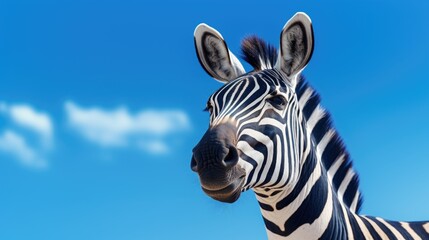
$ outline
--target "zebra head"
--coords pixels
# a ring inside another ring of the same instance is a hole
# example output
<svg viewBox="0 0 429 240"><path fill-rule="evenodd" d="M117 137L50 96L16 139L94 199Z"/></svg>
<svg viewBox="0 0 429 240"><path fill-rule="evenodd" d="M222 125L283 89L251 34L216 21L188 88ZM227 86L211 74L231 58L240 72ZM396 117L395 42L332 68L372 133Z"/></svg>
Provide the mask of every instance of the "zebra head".
<svg viewBox="0 0 429 240"><path fill-rule="evenodd" d="M196 51L201 65L209 75L225 84L208 99L207 109L210 113L210 126L198 144L194 147L191 163L192 170L198 173L203 191L214 199L225 202L235 202L239 197L241 192L251 188L256 192L290 187L297 182L300 171L300 157L304 149L305 127L295 90L300 73L310 60L313 49L313 34L311 21L305 13L298 13L285 24L280 37L280 50L278 55L274 48L254 37L243 40L242 47L245 59L255 69L247 74L239 61L230 51L220 33L205 24L198 25L194 34Z"/></svg>

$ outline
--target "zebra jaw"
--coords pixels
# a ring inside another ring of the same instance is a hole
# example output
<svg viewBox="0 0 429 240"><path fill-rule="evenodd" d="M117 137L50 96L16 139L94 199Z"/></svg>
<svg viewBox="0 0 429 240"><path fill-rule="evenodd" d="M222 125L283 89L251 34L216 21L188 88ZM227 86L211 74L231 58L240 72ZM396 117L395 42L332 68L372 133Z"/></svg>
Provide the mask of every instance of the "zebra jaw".
<svg viewBox="0 0 429 240"><path fill-rule="evenodd" d="M215 190L211 190L207 189L202 185L202 188L205 193L209 196L216 200L223 202L230 203L237 201L241 194L243 185L244 185L245 176L243 175L236 179L227 186L223 188Z"/></svg>

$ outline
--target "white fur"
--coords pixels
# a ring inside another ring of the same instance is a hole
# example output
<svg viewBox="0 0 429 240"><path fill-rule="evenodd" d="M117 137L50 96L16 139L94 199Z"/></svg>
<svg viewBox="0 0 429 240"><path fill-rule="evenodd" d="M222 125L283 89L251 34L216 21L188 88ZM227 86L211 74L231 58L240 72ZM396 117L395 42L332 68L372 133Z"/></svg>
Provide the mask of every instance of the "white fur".
<svg viewBox="0 0 429 240"><path fill-rule="evenodd" d="M360 196L360 192L358 191L357 191L353 200L350 206L350 210L353 212L356 212L357 208L357 204L359 200Z"/></svg>
<svg viewBox="0 0 429 240"><path fill-rule="evenodd" d="M401 226L412 236L414 240L422 240L410 226L411 225L407 222L401 222Z"/></svg>
<svg viewBox="0 0 429 240"><path fill-rule="evenodd" d="M374 222L374 221L367 217L363 216L360 216L363 218L368 221L377 233L381 238L383 240L389 240L389 238L388 237L378 225L378 224Z"/></svg>
<svg viewBox="0 0 429 240"><path fill-rule="evenodd" d="M401 239L401 240L405 238L399 233L399 231L392 226L383 219L378 217L376 219L381 223L387 227L395 236L397 239Z"/></svg>
<svg viewBox="0 0 429 240"><path fill-rule="evenodd" d="M427 223L423 225L423 227L428 234L429 232L429 223Z"/></svg>

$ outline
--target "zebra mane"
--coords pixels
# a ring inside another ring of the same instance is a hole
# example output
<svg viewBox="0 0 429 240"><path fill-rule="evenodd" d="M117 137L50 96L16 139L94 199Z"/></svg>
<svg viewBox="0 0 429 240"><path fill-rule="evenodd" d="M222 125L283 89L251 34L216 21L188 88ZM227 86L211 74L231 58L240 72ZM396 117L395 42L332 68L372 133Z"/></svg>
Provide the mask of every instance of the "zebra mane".
<svg viewBox="0 0 429 240"><path fill-rule="evenodd" d="M241 45L242 58L252 66L256 72L267 69L273 68L277 60L277 51L275 47L267 43L263 40L258 37L253 35L245 38L242 40Z"/></svg>
<svg viewBox="0 0 429 240"><path fill-rule="evenodd" d="M313 140L317 148L324 166L327 172L328 177L338 197L352 212L359 213L363 200L362 196L359 190L359 178L352 165L352 161L348 152L340 136L333 126L330 114L320 105L321 99L319 94L301 77L296 87L296 93L304 116L310 129Z"/></svg>

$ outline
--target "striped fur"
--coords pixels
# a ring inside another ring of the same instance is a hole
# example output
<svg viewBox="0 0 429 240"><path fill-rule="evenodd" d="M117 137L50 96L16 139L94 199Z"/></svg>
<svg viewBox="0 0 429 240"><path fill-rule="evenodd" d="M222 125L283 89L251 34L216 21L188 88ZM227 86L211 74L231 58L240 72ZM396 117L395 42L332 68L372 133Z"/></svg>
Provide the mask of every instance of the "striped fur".
<svg viewBox="0 0 429 240"><path fill-rule="evenodd" d="M253 37L243 41L243 56L254 67L253 71L227 83L211 96L208 103L210 107L210 128L227 123L236 126L236 147L239 153L238 165L247 172L242 191L253 189L258 201L269 239L429 239L429 222L398 222L385 220L381 218L359 215L362 202L362 195L359 190L359 176L353 168L351 159L338 133L333 126L330 115L320 104L320 97L301 76L292 80L275 67L275 58L273 48L260 39Z"/></svg>
<svg viewBox="0 0 429 240"><path fill-rule="evenodd" d="M352 167L352 162L346 149L339 135L332 125L332 121L330 115L320 104L320 97L310 85L302 78L296 88L296 93L299 100L300 108L304 115L307 122L307 126L311 131L311 135L325 169L328 174L328 179L341 201L354 212L358 213L362 204L362 195L358 189L359 181L358 176Z"/></svg>

